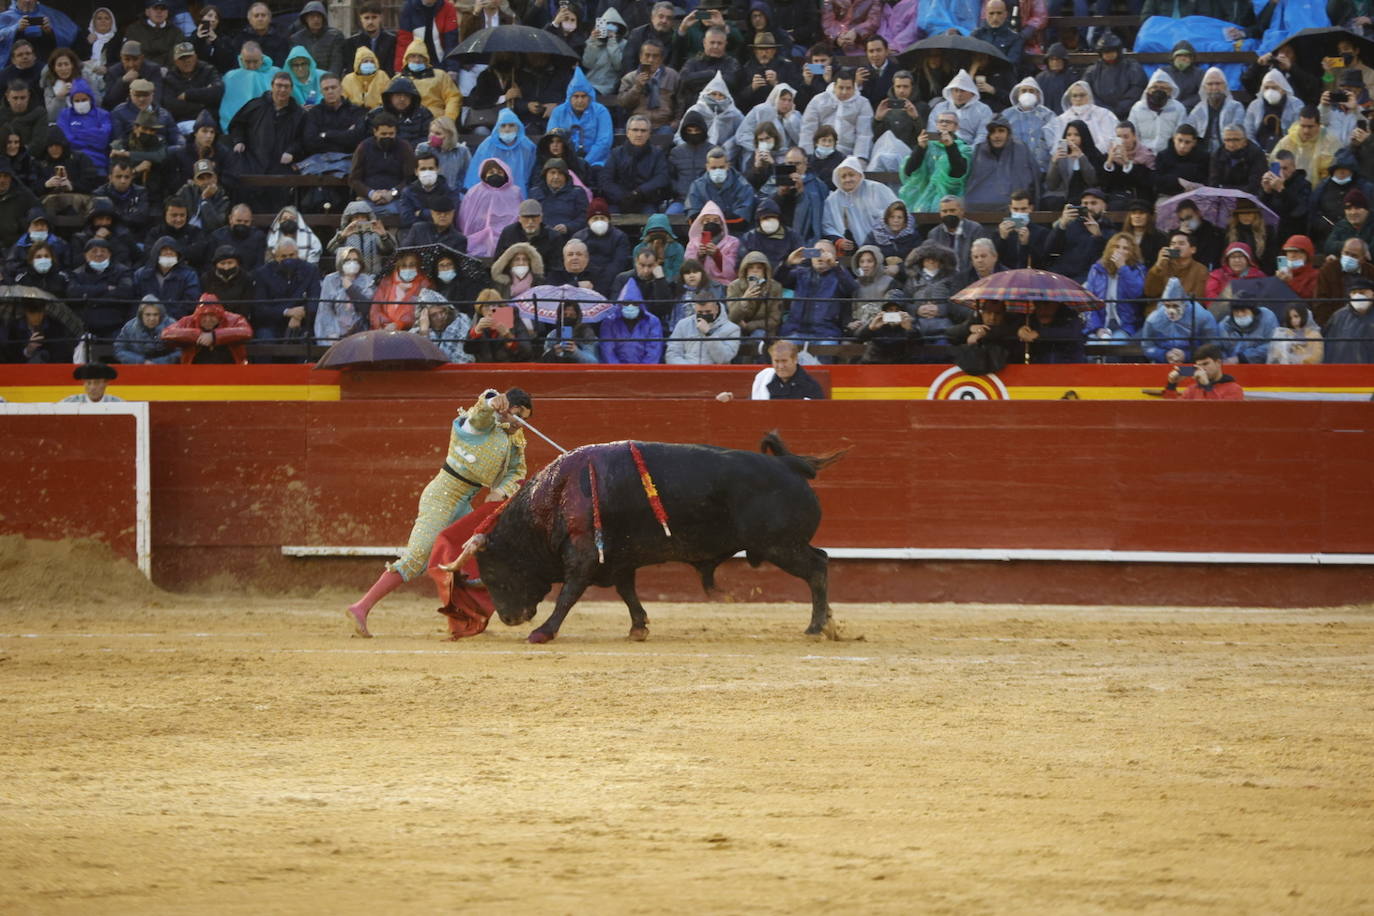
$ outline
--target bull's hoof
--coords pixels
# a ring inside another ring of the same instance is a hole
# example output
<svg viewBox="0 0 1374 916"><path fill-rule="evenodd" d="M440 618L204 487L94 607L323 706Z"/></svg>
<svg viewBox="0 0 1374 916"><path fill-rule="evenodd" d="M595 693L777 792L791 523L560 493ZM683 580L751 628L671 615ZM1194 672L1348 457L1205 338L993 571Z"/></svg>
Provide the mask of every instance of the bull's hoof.
<svg viewBox="0 0 1374 916"><path fill-rule="evenodd" d="M808 627L805 631L805 635L816 639L823 638L832 641L838 641L842 638L838 627L833 618L827 620L823 626L818 627L814 625Z"/></svg>
<svg viewBox="0 0 1374 916"><path fill-rule="evenodd" d="M629 632L629 640L631 641L642 642L647 640L649 633L648 628L634 628L632 627Z"/></svg>
<svg viewBox="0 0 1374 916"><path fill-rule="evenodd" d="M527 642L533 644L542 644L547 643L553 640L556 636L542 630L536 629L529 634L527 638Z"/></svg>

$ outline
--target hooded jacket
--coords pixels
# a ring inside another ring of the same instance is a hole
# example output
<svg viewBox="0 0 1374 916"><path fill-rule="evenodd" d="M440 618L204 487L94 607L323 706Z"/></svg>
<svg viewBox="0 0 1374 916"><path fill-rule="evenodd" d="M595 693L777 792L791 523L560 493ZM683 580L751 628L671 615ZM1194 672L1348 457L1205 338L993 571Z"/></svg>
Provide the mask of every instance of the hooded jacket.
<svg viewBox="0 0 1374 916"><path fill-rule="evenodd" d="M219 108L219 120L222 130L227 131L235 114L250 101L261 97L263 93L268 91L273 77L278 70L271 57L264 52L261 67L257 70L244 69L241 53L236 58L238 67L225 73L222 80L224 89Z"/></svg>
<svg viewBox="0 0 1374 916"><path fill-rule="evenodd" d="M740 260L737 276L727 287L728 313L730 320L739 326L745 336L761 331L768 337L775 336L780 325L784 309L783 288L773 277L773 269L766 255L758 251L750 251ZM763 284L752 284L748 278L749 268L757 264L763 268L765 277Z"/></svg>
<svg viewBox="0 0 1374 916"><path fill-rule="evenodd" d="M947 301L949 296L958 291L954 284L958 265L956 252L950 247L927 240L914 249L906 259L906 271L908 278L906 292L915 310L925 304L934 304L938 311L934 317L917 317L916 328L927 344L940 344L946 331L955 324L962 321L971 313L959 304ZM924 265L925 260L937 260L940 266L933 275L926 274Z"/></svg>
<svg viewBox="0 0 1374 916"><path fill-rule="evenodd" d="M396 71L411 81L420 94L421 102L434 118L449 117L457 123L462 103L462 95L450 74L446 70L434 68L426 43L418 40L410 43L404 50L405 64ZM425 67L420 70L411 69L408 58L416 55L424 57Z"/></svg>
<svg viewBox="0 0 1374 916"><path fill-rule="evenodd" d="M735 136L744 117L735 106L729 86L718 72L700 91L696 102L687 109L674 140L675 145L683 145L682 127L693 113L699 117L706 130L706 149L719 146L725 149L728 157L733 159ZM713 100L710 96L712 92L724 94L724 101Z"/></svg>
<svg viewBox="0 0 1374 916"><path fill-rule="evenodd" d="M691 184L686 197L685 209L689 217L695 218L709 202L716 204L730 221L747 223L752 221L755 202L754 190L747 180L735 169L727 166L725 180L719 184L711 180L709 172L702 174ZM720 283L728 282L733 276L733 269Z"/></svg>
<svg viewBox="0 0 1374 916"><path fill-rule="evenodd" d="M884 4L879 0L833 0L822 5L821 24L823 33L846 54L861 54L868 39L878 34ZM839 45L839 37L846 32L854 32L854 41L843 45Z"/></svg>
<svg viewBox="0 0 1374 916"><path fill-rule="evenodd" d="M641 302L637 282L632 280L618 296L622 299L632 300L616 306L610 315L602 320L599 327L598 353L602 364L657 364L662 363L665 349L663 327L659 318ZM637 306L638 313L634 320L625 317L626 306Z"/></svg>
<svg viewBox="0 0 1374 916"><path fill-rule="evenodd" d="M699 111L689 110L682 119L673 147L669 150L668 155L672 185L671 196L682 201L687 197L692 185L705 171L707 155L713 146L708 139L698 144L689 143L683 136L683 131L694 126L707 134L707 120Z"/></svg>
<svg viewBox="0 0 1374 916"><path fill-rule="evenodd" d="M1112 111L1096 104L1090 84L1082 80L1078 80L1065 90L1060 99L1060 114L1045 127L1046 140L1051 146L1063 136L1065 128L1074 121L1081 120L1087 123L1094 142L1100 152L1106 153L1115 139L1115 129L1118 119ZM1073 107L1069 101L1070 93L1080 87L1089 93L1089 103Z"/></svg>
<svg viewBox="0 0 1374 916"><path fill-rule="evenodd" d="M1208 304L1220 297L1233 280L1242 279L1263 278L1265 274L1259 267L1250 246L1243 242L1233 242L1227 246L1222 256L1222 264L1209 273L1205 293ZM1235 274L1227 262L1234 251L1244 254L1247 260L1247 266L1241 274Z"/></svg>
<svg viewBox="0 0 1374 916"><path fill-rule="evenodd" d="M832 126L837 132L837 148L842 155L868 159L873 145L872 124L874 114L872 104L856 90L848 100L842 101L837 98L835 85L832 81L825 91L816 95L807 106L802 119L800 144L805 150L813 147L816 130L822 125Z"/></svg>
<svg viewBox="0 0 1374 916"><path fill-rule="evenodd" d="M674 278L678 276L685 256L685 247L675 238L670 219L665 214L654 214L649 217L641 233L640 239L632 251L632 263L641 250L652 247L659 252L661 264L666 278ZM661 250L655 246L650 236L661 232L665 237Z"/></svg>
<svg viewBox="0 0 1374 916"><path fill-rule="evenodd" d="M604 39L597 39L594 35L589 37L582 54L581 65L589 82L604 95L616 94L622 69L623 55L628 30L625 21L614 6L607 6L599 12L598 21L610 27L608 36Z"/></svg>
<svg viewBox="0 0 1374 916"><path fill-rule="evenodd" d="M134 297L133 271L115 259L118 246L111 243L109 263L103 271L96 271L84 260L84 252L74 254L73 260L79 259L80 266L68 272L67 296L69 303L82 302L80 313L88 330L98 338L106 338L117 332L129 316L129 301Z"/></svg>
<svg viewBox="0 0 1374 916"><path fill-rule="evenodd" d="M466 175L466 184L469 189L481 182L481 164L488 159L496 159L503 162L523 196L527 191L527 179L536 160L536 146L525 135L524 125L513 111L504 107L498 116L495 128L491 134L478 145ZM514 142L508 144L500 138L501 129L514 127L516 133Z"/></svg>
<svg viewBox="0 0 1374 916"><path fill-rule="evenodd" d="M164 273L158 263L161 248L169 247L180 252L180 247L176 240L169 236L161 236L148 248L146 264L135 271L133 279L133 294L137 298L152 294L167 307L170 315L180 317L189 313L201 294L199 278L180 256L176 265Z"/></svg>
<svg viewBox="0 0 1374 916"><path fill-rule="evenodd" d="M863 178L853 192L847 192L837 185L836 189L827 197L824 209L823 234L832 239L847 238L857 244L862 242L882 219L883 213L898 197L886 184ZM842 170L851 169L863 176L863 165L855 155L843 160L836 168L837 173Z"/></svg>
<svg viewBox="0 0 1374 916"><path fill-rule="evenodd" d="M122 364L173 364L181 361L181 355L176 348L163 338L163 331L172 326L172 320L167 316L165 307L159 301L140 302L134 316L121 327L114 341L115 358ZM152 329L146 326L138 313L149 307L156 308L160 316L157 324Z"/></svg>
<svg viewBox="0 0 1374 916"><path fill-rule="evenodd" d="M978 87L966 70L960 70L942 91L942 100L933 105L927 120L926 131L938 135L937 122L939 115L945 112L951 112L959 119L958 136L972 147L986 139L986 127L993 117L991 109L981 101ZM955 104L952 95L953 89L960 89L973 94L973 98L961 108Z"/></svg>
<svg viewBox="0 0 1374 916"><path fill-rule="evenodd" d="M113 135L113 122L109 112L99 106L99 101L87 80L78 78L74 80L68 95L68 104L58 115L56 122L68 138L72 148L85 154L102 176L107 173L109 148ZM85 93L92 101L91 110L85 115L78 114L70 103L72 96Z"/></svg>
<svg viewBox="0 0 1374 916"><path fill-rule="evenodd" d="M162 330L162 339L181 349L180 362L185 365L201 362L221 362L204 352L226 347L233 364L247 365L246 341L253 337L254 331L245 318L224 308L215 297L207 294L201 298L194 311ZM202 348L197 341L202 333L201 318L209 315L218 316L220 324L211 332L213 341L209 348Z"/></svg>
<svg viewBox="0 0 1374 916"><path fill-rule="evenodd" d="M568 85L565 101L551 112L548 119L548 128L561 128L568 132L571 144L589 165L596 167L604 165L614 140L614 131L610 114L606 107L597 101L597 91L580 67L576 67ZM572 96L579 92L586 93L590 99L588 107L580 114L573 109Z"/></svg>
<svg viewBox="0 0 1374 916"><path fill-rule="evenodd" d="M1165 291L1162 300L1146 318L1140 335L1142 350L1152 362L1165 363L1169 350L1178 349L1183 352L1185 362L1190 361L1194 350L1203 344L1214 342L1218 334L1216 321L1207 309L1187 296L1175 279ZM1165 301L1175 301L1183 303L1181 318L1173 319L1168 316Z"/></svg>
<svg viewBox="0 0 1374 916"><path fill-rule="evenodd" d="M538 249L528 242L518 242L507 247L491 265L490 272L493 281L504 296L510 295L511 286L515 279L509 270L516 255L523 254L528 257L530 270L528 276L530 286L541 285L546 275L546 265L544 259Z"/></svg>
<svg viewBox="0 0 1374 916"><path fill-rule="evenodd" d="M397 139L413 147L427 139L429 122L434 118L430 111L422 103L420 94L412 80L403 76L396 76L389 83L383 93L383 101L381 107L368 113L368 125L372 124L372 119L381 111L389 112L397 118ZM393 94L404 94L410 99L409 105L403 110L397 108L392 98Z"/></svg>
<svg viewBox="0 0 1374 916"><path fill-rule="evenodd" d="M341 76L345 70L345 60L344 51L345 37L341 31L330 26L327 10L321 0L312 0L302 8L299 18L300 27L291 33L290 40L293 44L305 48L312 58L319 72L326 72ZM311 32L305 22L305 16L311 13L318 13L324 17L324 24L319 33Z"/></svg>
<svg viewBox="0 0 1374 916"><path fill-rule="evenodd" d="M1276 143L1286 135L1298 119L1303 103L1295 94L1286 76L1278 69L1270 69L1261 80L1260 92L1247 106L1243 124L1248 138L1265 150L1272 149ZM1270 105L1262 94L1269 89L1277 90L1284 94L1277 105Z"/></svg>
<svg viewBox="0 0 1374 916"><path fill-rule="evenodd" d="M1231 311L1218 322L1219 339L1218 346L1222 349L1224 358L1250 364L1262 364L1267 362L1269 346L1274 333L1278 326L1277 318L1269 308L1240 299L1232 301ZM1235 309L1249 307L1252 311L1251 325L1243 328L1236 322Z"/></svg>
<svg viewBox="0 0 1374 916"><path fill-rule="evenodd" d="M974 149L963 194L966 206L972 210L998 210L1006 206L1013 191L1025 189L1031 193L1033 206L1037 197L1040 169L1030 150L1012 134L1000 150L996 149L986 140ZM1006 124L1000 118L992 123Z"/></svg>
<svg viewBox="0 0 1374 916"><path fill-rule="evenodd" d="M508 176L506 184L495 189L478 178L468 191L460 207L457 221L460 231L468 238L468 253L476 257L490 257L495 253L496 243L505 227L517 221L519 206L525 196L512 176L511 166L494 156L481 160L477 170L478 177L490 162L499 166Z"/></svg>
<svg viewBox="0 0 1374 916"><path fill-rule="evenodd" d="M1046 53L1046 68L1036 74L1035 79L1040 86L1045 104L1058 114L1062 113L1062 99L1069 86L1080 79L1078 71L1068 64L1068 51L1062 43L1056 42L1050 46ZM1047 68L1049 59L1058 59L1065 62L1064 68L1056 72Z"/></svg>
<svg viewBox="0 0 1374 916"><path fill-rule="evenodd" d="M1198 103L1203 74L1203 70L1196 65L1196 51L1192 43L1185 39L1177 41L1171 50L1171 63L1164 68L1178 88L1175 98L1189 111ZM1193 62L1187 69L1180 69L1172 62L1182 50L1192 56Z"/></svg>
<svg viewBox="0 0 1374 916"><path fill-rule="evenodd" d="M785 153L787 148L801 145L803 115L794 108L785 116L778 113L777 101L783 91L789 92L796 96L795 88L786 83L780 82L771 89L765 102L754 107L745 115L734 135L734 141L737 152L737 159L742 168L752 158L755 147L754 138L761 123L773 123L783 140L783 148L774 152Z"/></svg>
<svg viewBox="0 0 1374 916"><path fill-rule="evenodd" d="M739 239L731 235L729 226L721 209L714 201L706 201L689 228L684 258L701 260L709 279L723 286L736 280L740 244ZM708 221L720 223L720 230L710 240L717 250L713 256L701 252L703 229L703 224Z"/></svg>
<svg viewBox="0 0 1374 916"><path fill-rule="evenodd" d="M46 132L46 137L34 157L36 186L43 187L48 180L53 177L58 166L63 168L75 194L90 194L101 182L101 178L88 156L73 147L64 131L59 126L50 126ZM47 149L52 146L62 147L58 157L51 157Z"/></svg>
<svg viewBox="0 0 1374 916"><path fill-rule="evenodd" d="M1367 199L1374 200L1374 185L1361 175L1356 157L1349 147L1338 149L1325 175L1316 185L1311 194L1309 220L1312 235L1324 239L1344 217L1344 197L1349 191L1358 189L1364 193ZM1339 167L1351 170L1352 176L1348 183L1341 185L1334 180L1334 173Z"/></svg>
<svg viewBox="0 0 1374 916"><path fill-rule="evenodd" d="M566 234L570 236L586 226L586 215L589 202L586 191L569 179L565 185L556 191L550 190L544 182L532 187L529 198L540 202L543 212L543 222L550 227L564 226Z"/></svg>
<svg viewBox="0 0 1374 916"><path fill-rule="evenodd" d="M241 142L246 148L243 155L246 173L280 174L295 172L291 166L282 164L281 156L288 153L296 160L303 158L302 133L305 111L293 96L282 109L276 109L269 91L245 104L234 116L227 132L232 143L236 146Z"/></svg>
<svg viewBox="0 0 1374 916"><path fill-rule="evenodd" d="M1228 85L1224 93L1225 97L1220 109L1212 110L1204 94L1190 112L1186 120L1198 131L1199 142L1209 153L1215 148L1220 146L1220 135L1223 128L1233 124L1244 124L1245 108L1233 98ZM1209 78L1218 77L1225 81L1225 75L1218 67L1209 67L1203 77L1204 84Z"/></svg>
<svg viewBox="0 0 1374 916"><path fill-rule="evenodd" d="M1119 118L1125 119L1134 103L1141 97L1146 85L1145 72L1137 61L1125 55L1122 40L1113 32L1107 30L1098 43L1098 51L1114 50L1118 53L1117 61L1109 64L1102 59L1090 66L1083 75L1083 80L1091 86L1097 103L1109 109Z"/></svg>
<svg viewBox="0 0 1374 916"><path fill-rule="evenodd" d="M288 54L283 67L284 71L290 75L292 82L293 97L302 106L317 104L321 98L319 82L321 73L313 57L307 48L298 45L292 48ZM291 66L295 60L304 60L310 65L307 75L302 81Z"/></svg>
<svg viewBox="0 0 1374 916"><path fill-rule="evenodd" d="M702 334L696 324L696 318L692 313L678 321L672 331L666 348L665 363L672 365L723 365L731 362L737 354L740 346L740 328L727 318L723 303L718 303L720 308L706 335Z"/></svg>
<svg viewBox="0 0 1374 916"><path fill-rule="evenodd" d="M341 84L342 93L346 99L368 110L379 107L383 104L383 91L390 81L390 76L382 66L378 57L370 48L364 46L358 48L354 53L352 70L342 77ZM364 62L370 62L377 65L377 70L369 75L364 75L359 71Z"/></svg>
<svg viewBox="0 0 1374 916"><path fill-rule="evenodd" d="M1289 277L1284 281L1299 296L1305 299L1309 299L1315 296L1319 272L1316 265L1315 248L1311 239L1303 235L1295 235L1286 240L1282 247L1286 249L1295 248L1305 252L1304 263L1299 267L1288 266Z"/></svg>
<svg viewBox="0 0 1374 916"><path fill-rule="evenodd" d="M1130 109L1129 119L1135 126L1139 142L1158 154L1168 148L1174 132L1187 116L1187 110L1177 99L1178 87L1166 71L1162 68L1155 70L1140 97ZM1147 100L1150 93L1158 90L1166 91L1169 96L1162 107L1156 110L1150 106Z"/></svg>
<svg viewBox="0 0 1374 916"><path fill-rule="evenodd" d="M1038 167L1043 171L1049 162L1052 148L1046 137L1044 129L1055 117L1054 111L1045 105L1043 93L1039 84L1031 77L1026 77L1014 86L1011 95L1011 105L1002 111L1000 116L1010 127L1013 138L1026 146ZM1034 93L1037 100L1031 108L1022 108L1019 103L1019 96L1025 92Z"/></svg>

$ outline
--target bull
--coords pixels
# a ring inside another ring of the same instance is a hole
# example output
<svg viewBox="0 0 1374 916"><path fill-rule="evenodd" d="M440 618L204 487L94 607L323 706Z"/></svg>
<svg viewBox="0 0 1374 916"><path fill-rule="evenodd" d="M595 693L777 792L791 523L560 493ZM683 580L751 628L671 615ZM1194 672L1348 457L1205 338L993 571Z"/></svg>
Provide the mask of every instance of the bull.
<svg viewBox="0 0 1374 916"><path fill-rule="evenodd" d="M503 623L514 626L533 620L539 603L556 583L562 583L552 615L527 637L532 644L554 640L568 613L590 585L614 588L629 609L631 640L642 641L648 637L648 616L636 593L636 572L642 567L668 562L686 562L697 569L706 592L713 591L716 567L742 550L752 567L768 561L809 585L813 607L806 634L833 634L827 594L827 554L809 543L822 519L819 502L809 483L823 468L842 457L844 450L815 457L791 453L776 432L764 436L759 453L704 445L617 442L586 446L566 453L542 470L512 498L481 544L478 559L481 578ZM656 517L649 491L656 487L665 518ZM649 479L642 475L633 449L637 449Z"/></svg>

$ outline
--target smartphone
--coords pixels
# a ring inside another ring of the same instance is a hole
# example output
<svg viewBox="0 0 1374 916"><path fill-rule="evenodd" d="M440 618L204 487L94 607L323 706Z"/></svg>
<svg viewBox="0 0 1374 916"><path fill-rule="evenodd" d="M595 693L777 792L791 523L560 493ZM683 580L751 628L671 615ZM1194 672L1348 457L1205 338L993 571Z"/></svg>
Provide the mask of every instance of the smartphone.
<svg viewBox="0 0 1374 916"><path fill-rule="evenodd" d="M764 278L755 276L749 278L750 286L760 286L764 284Z"/></svg>
<svg viewBox="0 0 1374 916"><path fill-rule="evenodd" d="M802 252L803 256L809 258L821 257L822 250L817 247L803 247Z"/></svg>
<svg viewBox="0 0 1374 916"><path fill-rule="evenodd" d="M493 309L490 314L493 319L498 323L506 327L511 328L515 327L516 315L515 317L516 309L514 306L501 306Z"/></svg>
<svg viewBox="0 0 1374 916"><path fill-rule="evenodd" d="M1356 121L1356 128L1362 130L1369 131L1369 122L1366 118L1361 118Z"/></svg>
<svg viewBox="0 0 1374 916"><path fill-rule="evenodd" d="M1323 58L1323 65L1328 69L1342 69L1345 65L1343 58L1340 56L1329 56Z"/></svg>
<svg viewBox="0 0 1374 916"><path fill-rule="evenodd" d="M713 232L704 229L700 236L700 245L704 246L712 243L713 237Z"/></svg>
<svg viewBox="0 0 1374 916"><path fill-rule="evenodd" d="M1176 248L1171 247L1164 250L1166 258L1172 259L1179 257L1180 251Z"/></svg>
<svg viewBox="0 0 1374 916"><path fill-rule="evenodd" d="M1282 169L1281 164L1277 162L1270 163L1269 169L1270 173L1276 177L1280 177Z"/></svg>
<svg viewBox="0 0 1374 916"><path fill-rule="evenodd" d="M639 68L641 72L647 75L652 74L653 70L652 66L647 64L641 64Z"/></svg>
<svg viewBox="0 0 1374 916"><path fill-rule="evenodd" d="M558 327L560 340L571 340L573 335L573 327L566 325L562 325Z"/></svg>
<svg viewBox="0 0 1374 916"><path fill-rule="evenodd" d="M776 180L781 181L789 178L796 172L796 165L789 163L774 164L774 176Z"/></svg>
<svg viewBox="0 0 1374 916"><path fill-rule="evenodd" d="M1068 142L1062 139L1056 142L1056 149L1063 153L1068 153Z"/></svg>
<svg viewBox="0 0 1374 916"><path fill-rule="evenodd" d="M806 65L808 72L814 75L824 75L825 65L816 63L809 63Z"/></svg>
<svg viewBox="0 0 1374 916"><path fill-rule="evenodd" d="M1289 266L1289 261L1287 257L1281 255L1276 258L1276 270L1286 270Z"/></svg>
<svg viewBox="0 0 1374 916"><path fill-rule="evenodd" d="M903 316L900 311L882 312L882 319L884 324L900 324Z"/></svg>
<svg viewBox="0 0 1374 916"><path fill-rule="evenodd" d="M1176 368L1181 378L1182 377L1193 377L1196 372L1196 366L1181 366Z"/></svg>

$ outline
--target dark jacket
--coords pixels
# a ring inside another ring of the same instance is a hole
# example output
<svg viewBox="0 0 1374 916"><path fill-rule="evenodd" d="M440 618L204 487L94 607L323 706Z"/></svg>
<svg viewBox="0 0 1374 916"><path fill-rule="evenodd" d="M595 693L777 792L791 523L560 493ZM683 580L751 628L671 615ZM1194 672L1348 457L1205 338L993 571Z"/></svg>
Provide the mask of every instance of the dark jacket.
<svg viewBox="0 0 1374 916"><path fill-rule="evenodd" d="M7 249L15 244L21 235L27 231L28 222L25 217L32 208L40 205L37 197L26 187L17 180L13 180L9 190L0 195L0 247Z"/></svg>
<svg viewBox="0 0 1374 916"><path fill-rule="evenodd" d="M263 230L253 226L246 227L246 231L241 235L230 226L226 225L210 233L210 247L213 252L225 244L233 247L239 257L242 269L252 271L262 264L265 258L266 234Z"/></svg>
<svg viewBox="0 0 1374 916"><path fill-rule="evenodd" d="M368 113L367 130L371 130L372 118L382 111L391 112L397 119L397 141L406 144L412 149L427 138L429 122L433 119L433 115L421 103L421 97L413 82L407 78L397 75L388 85L383 94L383 104ZM411 104L403 112L392 104L391 95L399 93L409 95Z"/></svg>
<svg viewBox="0 0 1374 916"><path fill-rule="evenodd" d="M503 252L512 245L521 242L529 243L538 251L543 261L546 275L550 275L555 270L562 267L562 248L568 238L562 234L553 231L546 219L534 237L527 237L518 220L503 228L494 251Z"/></svg>
<svg viewBox="0 0 1374 916"><path fill-rule="evenodd" d="M72 193L89 194L101 183L101 179L93 163L85 154L72 150L67 138L60 128L54 125L47 129L46 138L34 157L35 183L37 187L46 191L45 184L55 173L58 167L63 168L72 186ZM54 145L62 146L62 152L55 158L49 158L47 147Z"/></svg>
<svg viewBox="0 0 1374 916"><path fill-rule="evenodd" d="M1179 156L1172 142L1156 157L1155 180L1156 193L1161 197L1182 193L1183 189L1179 182L1180 178L1203 184L1207 183L1210 171L1210 160L1201 142L1197 143L1187 156Z"/></svg>
<svg viewBox="0 0 1374 916"><path fill-rule="evenodd" d="M269 91L245 104L232 118L227 132L234 146L242 142L246 148L243 153L245 172L261 174L292 174L296 170L290 165L283 165L280 160L283 154L290 153L295 161L303 158L302 133L305 111L292 97L282 109L275 108Z"/></svg>
<svg viewBox="0 0 1374 916"><path fill-rule="evenodd" d="M1253 194L1258 194L1260 190L1260 178L1268 166L1268 159L1263 150L1252 141L1247 140L1245 147L1233 154L1223 146L1218 148L1211 156L1208 184L1215 187L1238 189Z"/></svg>
<svg viewBox="0 0 1374 916"><path fill-rule="evenodd" d="M550 191L547 187L531 188L530 198L539 201L543 209L543 220L550 226L565 226L568 234L574 233L586 227L586 215L588 207L586 191L570 182L557 191Z"/></svg>
<svg viewBox="0 0 1374 916"><path fill-rule="evenodd" d="M366 199L370 190L385 189L401 189L414 177L415 157L411 146L398 137L389 141L385 149L375 137L369 137L360 144L354 153L349 174L350 187L359 198Z"/></svg>
<svg viewBox="0 0 1374 916"><path fill-rule="evenodd" d="M198 61L191 74L183 75L174 65L168 67L164 76L164 88L162 106L168 110L177 121L195 120L201 112L207 110L216 111L224 93L222 77L214 67L203 61Z"/></svg>
<svg viewBox="0 0 1374 916"><path fill-rule="evenodd" d="M596 277L594 283L596 290L606 296L610 296L616 275L630 266L630 257L631 245L628 237L622 230L611 225L605 235L599 236L592 233L588 227L574 233L573 238L580 239L587 245L590 258L590 268Z"/></svg>
<svg viewBox="0 0 1374 916"><path fill-rule="evenodd" d="M410 226L401 243L402 247L413 247L434 244L443 245L461 253L467 253L467 240L455 223L441 233L432 222L420 221Z"/></svg>
<svg viewBox="0 0 1374 916"><path fill-rule="evenodd" d="M668 160L664 153L651 142L639 147L624 143L612 149L607 161L599 170L599 182L602 192L615 211L622 212L637 212L645 205L653 206L666 199L672 189ZM690 116L701 117L694 112Z"/></svg>
<svg viewBox="0 0 1374 916"><path fill-rule="evenodd" d="M1100 235L1095 235L1088 231L1082 222L1076 220L1070 223L1066 229L1060 229L1057 223L1051 227L1046 239L1046 247L1042 254L1042 258L1049 269L1080 282L1084 282L1093 262L1100 258L1107 241L1119 228L1105 214L1097 220L1101 230ZM1049 258L1055 255L1059 256L1051 264Z"/></svg>
<svg viewBox="0 0 1374 916"><path fill-rule="evenodd" d="M456 211L461 195L450 186L441 173L432 187L426 190L417 178L411 178L402 191L400 202L402 225L407 226L416 221L429 221L431 206L441 202L448 202Z"/></svg>
<svg viewBox="0 0 1374 916"><path fill-rule="evenodd" d="M322 102L306 111L302 127L302 143L306 155L328 152L353 154L366 136L364 126L366 112L363 108L343 98L338 108L331 108Z"/></svg>
<svg viewBox="0 0 1374 916"><path fill-rule="evenodd" d="M95 271L83 262L81 266L68 273L67 299L81 317L88 330L98 338L113 338L128 320L134 309L134 289L133 272L115 261L112 253L110 265L103 271Z"/></svg>
<svg viewBox="0 0 1374 916"><path fill-rule="evenodd" d="M220 277L214 262L201 275L202 293L212 293L217 296L224 307L247 318L253 307L253 302L257 297L257 287L253 272L241 266L228 278Z"/></svg>
<svg viewBox="0 0 1374 916"><path fill-rule="evenodd" d="M378 34L374 39L360 28L356 33L346 38L343 47L344 71L338 74L341 78L345 73L353 72L355 53L360 48L366 46L376 54L380 68L389 72L395 58L397 38L395 32L384 28L379 30Z"/></svg>
<svg viewBox="0 0 1374 916"><path fill-rule="evenodd" d="M317 267L297 257L286 261L266 263L255 272L254 278L257 286L259 301L250 308L249 320L255 337L281 340L309 336L314 326L314 313L320 292L321 280ZM283 315L284 309L303 305L308 313L298 329L289 329L289 319Z"/></svg>
<svg viewBox="0 0 1374 916"><path fill-rule="evenodd" d="M198 275L182 259L170 270L164 273L158 265L159 250L166 245L179 249L178 243L170 237L165 236L157 238L148 251L146 264L135 271L133 280L135 300L147 295L153 295L165 306L169 317L180 318L191 314L201 293Z"/></svg>
<svg viewBox="0 0 1374 916"><path fill-rule="evenodd" d="M777 271L776 278L785 287L793 289L795 294L779 334L783 338L806 338L838 340L844 336L844 329L850 320L850 301L857 290L857 282L843 266L836 266L824 273L817 272L809 264L795 267L784 263Z"/></svg>
<svg viewBox="0 0 1374 916"><path fill-rule="evenodd" d="M144 252L152 251L151 247L164 238L171 238L176 245L184 262L194 270L198 272L203 269L210 252L209 235L205 230L188 222L179 229L170 226L165 221L161 221L146 233L144 241Z"/></svg>

